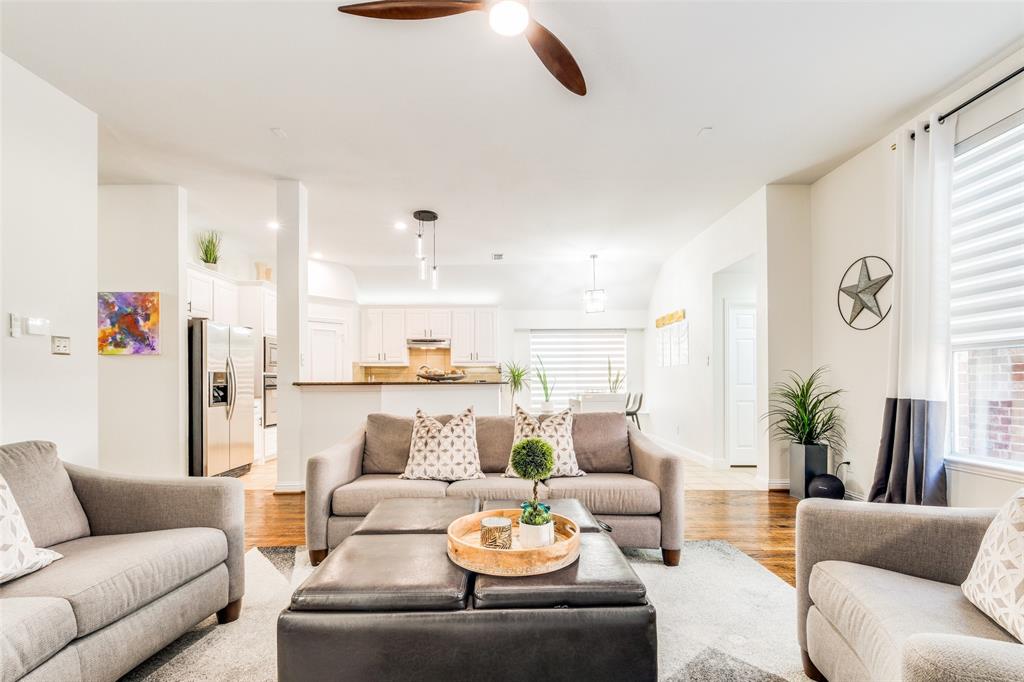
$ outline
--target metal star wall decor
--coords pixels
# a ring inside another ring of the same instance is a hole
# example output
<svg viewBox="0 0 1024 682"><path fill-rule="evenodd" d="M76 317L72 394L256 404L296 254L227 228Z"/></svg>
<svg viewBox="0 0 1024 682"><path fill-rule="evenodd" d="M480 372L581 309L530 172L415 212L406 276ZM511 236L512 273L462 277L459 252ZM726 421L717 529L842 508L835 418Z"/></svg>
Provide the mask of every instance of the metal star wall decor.
<svg viewBox="0 0 1024 682"><path fill-rule="evenodd" d="M847 325L855 329L864 330L877 326L889 313L892 307L891 298L885 288L893 276L893 270L887 261L878 256L866 256L856 260L848 267L841 280L837 294L837 302L840 313Z"/></svg>

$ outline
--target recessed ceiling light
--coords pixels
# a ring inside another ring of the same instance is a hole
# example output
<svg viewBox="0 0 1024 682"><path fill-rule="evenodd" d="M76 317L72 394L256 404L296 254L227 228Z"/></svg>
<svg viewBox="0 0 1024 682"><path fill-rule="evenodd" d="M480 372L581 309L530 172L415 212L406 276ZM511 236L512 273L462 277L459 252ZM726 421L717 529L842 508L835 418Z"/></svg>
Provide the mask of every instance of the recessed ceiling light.
<svg viewBox="0 0 1024 682"><path fill-rule="evenodd" d="M267 227L272 230L278 230L281 228L281 224L277 221L270 221L267 223Z"/></svg>
<svg viewBox="0 0 1024 682"><path fill-rule="evenodd" d="M281 139L288 139L288 133L284 129L276 127L270 128L270 132L277 137Z"/></svg>
<svg viewBox="0 0 1024 682"><path fill-rule="evenodd" d="M697 137L710 137L714 129L710 126L706 126L701 128L700 128L697 134Z"/></svg>
<svg viewBox="0 0 1024 682"><path fill-rule="evenodd" d="M312 258L319 260L322 260L324 257L323 253L319 251L315 251L311 253Z"/></svg>
<svg viewBox="0 0 1024 682"><path fill-rule="evenodd" d="M406 223L401 221L397 221L396 223L395 221L394 227L396 230L403 231L407 229L407 225Z"/></svg>

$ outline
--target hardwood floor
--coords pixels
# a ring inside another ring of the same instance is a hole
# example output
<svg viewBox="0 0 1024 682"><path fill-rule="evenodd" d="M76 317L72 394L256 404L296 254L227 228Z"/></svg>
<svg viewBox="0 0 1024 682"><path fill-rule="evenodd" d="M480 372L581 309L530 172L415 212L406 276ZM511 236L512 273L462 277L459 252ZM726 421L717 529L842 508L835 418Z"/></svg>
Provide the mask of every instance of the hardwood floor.
<svg viewBox="0 0 1024 682"><path fill-rule="evenodd" d="M686 540L724 540L731 543L791 585L795 584L795 513L797 501L783 491L770 492L741 490L688 490L686 494ZM265 464L242 478L246 485L246 547L296 545L304 545L304 494L275 494L276 467Z"/></svg>

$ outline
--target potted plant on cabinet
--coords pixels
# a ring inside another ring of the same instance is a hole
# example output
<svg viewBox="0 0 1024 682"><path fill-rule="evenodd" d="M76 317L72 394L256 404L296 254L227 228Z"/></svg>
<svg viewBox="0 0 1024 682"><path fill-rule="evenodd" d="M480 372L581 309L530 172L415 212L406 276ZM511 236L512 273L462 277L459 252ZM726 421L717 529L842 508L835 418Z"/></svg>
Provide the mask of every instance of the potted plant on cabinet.
<svg viewBox="0 0 1024 682"><path fill-rule="evenodd" d="M528 378L529 372L527 368L515 362L507 362L504 367L503 372L503 377L508 383L511 396L511 404L512 414L515 415L515 400L516 394L522 392L529 382Z"/></svg>
<svg viewBox="0 0 1024 682"><path fill-rule="evenodd" d="M209 269L214 271L218 270L218 266L222 239L220 233L213 231L209 231L200 234L197 239L200 259L204 266Z"/></svg>
<svg viewBox="0 0 1024 682"><path fill-rule="evenodd" d="M789 381L776 383L771 392L769 411L767 415L772 433L780 440L784 439L789 443L790 465L790 494L800 500L807 496L807 486L811 478L828 472L829 447L840 453L845 446L844 431L840 406L836 403L836 399L843 391L827 387L822 380L827 368L820 367L805 379L791 370Z"/></svg>
<svg viewBox="0 0 1024 682"><path fill-rule="evenodd" d="M550 413L554 412L554 405L551 399L553 394L553 390L555 385L553 380L551 380L540 356L535 356L539 367L535 369L536 376L541 386L544 396L544 400L541 405L541 409L542 413Z"/></svg>
<svg viewBox="0 0 1024 682"><path fill-rule="evenodd" d="M516 443L512 449L510 462L513 470L521 479L534 481L532 499L521 503L522 512L519 522L519 534L520 546L524 548L544 547L554 543L554 529L549 506L539 501L538 496L539 481L550 477L554 464L554 452L552 446L542 438L527 438Z"/></svg>

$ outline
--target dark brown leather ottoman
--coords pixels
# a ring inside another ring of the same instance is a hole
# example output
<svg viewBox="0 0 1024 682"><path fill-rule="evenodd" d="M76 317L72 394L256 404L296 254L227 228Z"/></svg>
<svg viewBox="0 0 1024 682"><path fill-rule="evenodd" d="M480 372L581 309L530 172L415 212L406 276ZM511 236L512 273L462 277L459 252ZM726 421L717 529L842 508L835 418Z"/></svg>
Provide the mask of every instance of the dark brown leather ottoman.
<svg viewBox="0 0 1024 682"><path fill-rule="evenodd" d="M550 507L552 512L566 517L575 522L582 533L599 532L603 530L599 522L587 508L575 498L563 498L561 499L547 499L542 501ZM512 500L483 500L481 504L481 511L485 511L497 509L515 509L520 508L520 503Z"/></svg>
<svg viewBox="0 0 1024 682"><path fill-rule="evenodd" d="M647 601L644 586L608 534L593 531L582 535L580 559L571 566L546 575L523 578L500 578L470 574L446 558L446 534L385 532L354 535L344 540L294 593L291 606L280 614L277 634L279 679L283 682L331 680L421 682L425 680L520 682L524 679L622 681L652 681L657 679L656 611Z"/></svg>
<svg viewBox="0 0 1024 682"><path fill-rule="evenodd" d="M480 511L480 502L475 498L393 498L380 501L351 534L358 535L416 533L446 534L449 525L458 518Z"/></svg>

